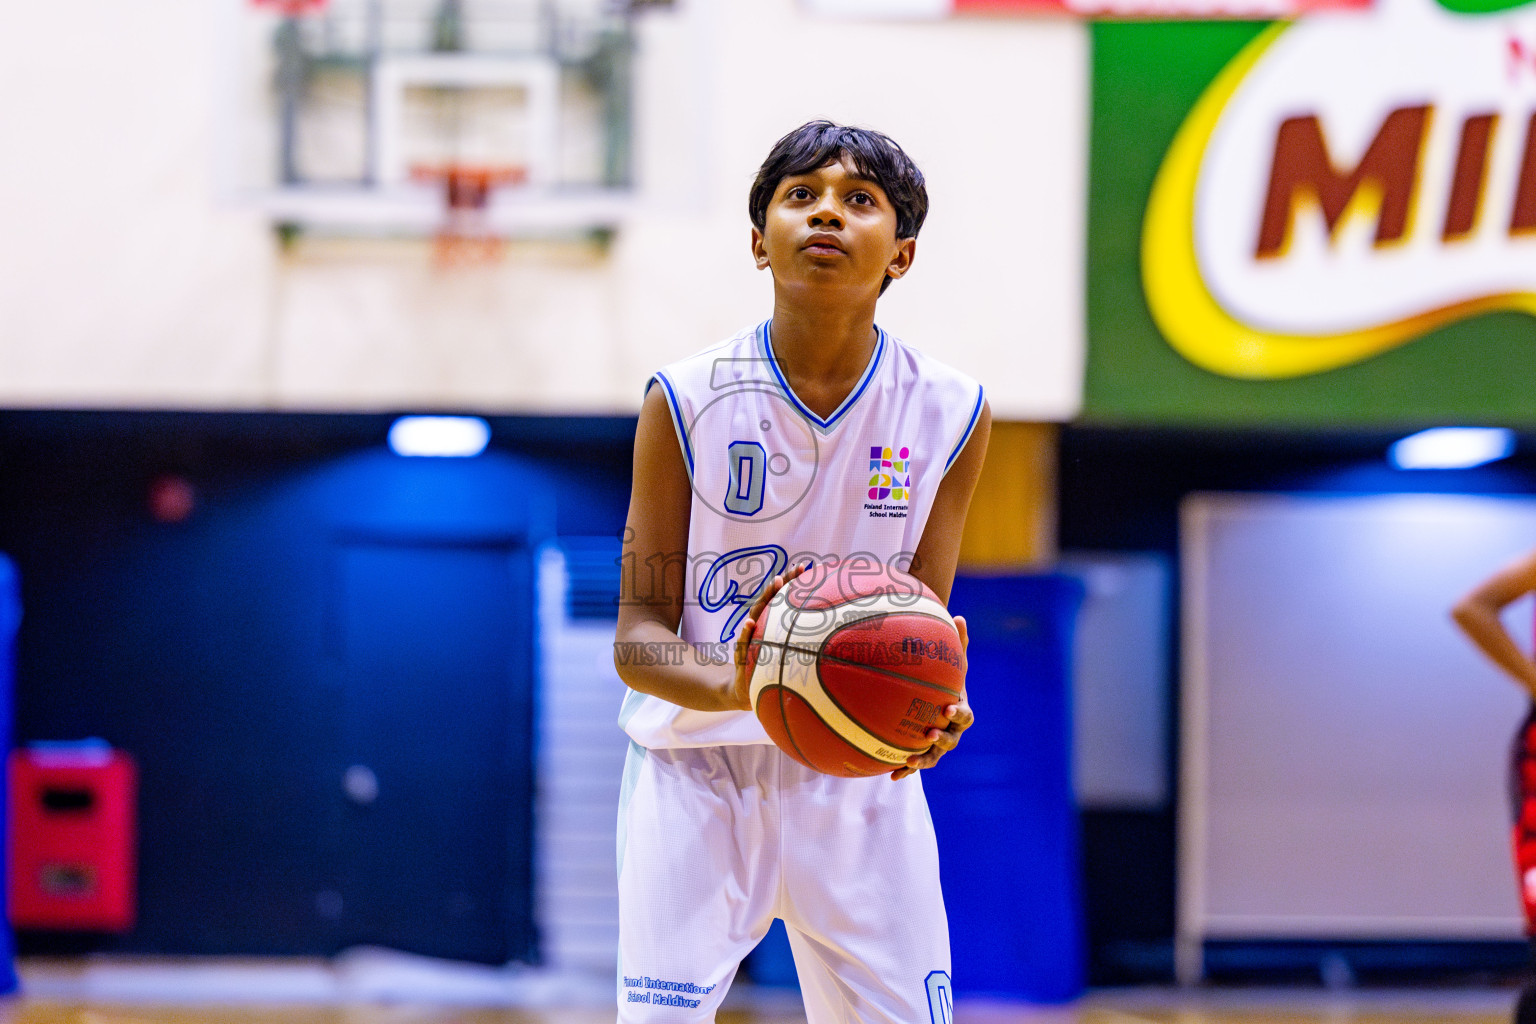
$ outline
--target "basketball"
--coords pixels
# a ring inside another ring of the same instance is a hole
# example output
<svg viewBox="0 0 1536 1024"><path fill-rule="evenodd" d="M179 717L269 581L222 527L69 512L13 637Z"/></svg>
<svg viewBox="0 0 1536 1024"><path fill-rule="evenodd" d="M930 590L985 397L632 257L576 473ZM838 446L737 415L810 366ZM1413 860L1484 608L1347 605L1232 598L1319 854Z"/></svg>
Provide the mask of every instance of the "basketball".
<svg viewBox="0 0 1536 1024"><path fill-rule="evenodd" d="M847 777L879 775L904 766L907 758L929 749L928 730L949 726L943 709L959 700L964 678L963 650L953 619L935 593L914 577L886 566L850 561L837 566L817 569L787 583L762 611L747 652L754 664L750 693L753 709L772 740L792 758L820 772Z"/></svg>

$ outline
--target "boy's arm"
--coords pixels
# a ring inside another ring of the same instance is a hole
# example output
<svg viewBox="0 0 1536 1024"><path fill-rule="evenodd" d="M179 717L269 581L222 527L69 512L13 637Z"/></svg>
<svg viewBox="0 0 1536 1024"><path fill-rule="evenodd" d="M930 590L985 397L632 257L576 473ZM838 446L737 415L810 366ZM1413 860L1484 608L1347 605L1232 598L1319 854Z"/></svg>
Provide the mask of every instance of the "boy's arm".
<svg viewBox="0 0 1536 1024"><path fill-rule="evenodd" d="M615 644L615 666L622 680L631 688L681 706L704 711L750 710L745 644L764 605L795 571L778 578L761 594L742 623L736 646L735 664L700 656L678 634L688 580L688 538L692 488L665 397L658 386L648 392L638 420L634 447L632 491L621 554L620 593Z"/></svg>
<svg viewBox="0 0 1536 1024"><path fill-rule="evenodd" d="M977 422L967 443L942 479L914 557L911 573L932 589L947 605L958 563L961 537L968 508L984 462L991 426L990 406L984 402ZM964 687L959 702L944 709L951 720L947 730L930 729L928 737L934 744L927 752L908 758L907 766L891 774L898 779L916 770L931 767L959 742L960 734L975 720ZM963 648L969 643L965 618L957 616L955 620Z"/></svg>
<svg viewBox="0 0 1536 1024"><path fill-rule="evenodd" d="M1536 664L1521 649L1505 628L1499 615L1503 608L1528 592L1536 591L1536 553L1532 553L1494 574L1458 602L1452 609L1452 617L1478 648L1521 685L1536 699Z"/></svg>

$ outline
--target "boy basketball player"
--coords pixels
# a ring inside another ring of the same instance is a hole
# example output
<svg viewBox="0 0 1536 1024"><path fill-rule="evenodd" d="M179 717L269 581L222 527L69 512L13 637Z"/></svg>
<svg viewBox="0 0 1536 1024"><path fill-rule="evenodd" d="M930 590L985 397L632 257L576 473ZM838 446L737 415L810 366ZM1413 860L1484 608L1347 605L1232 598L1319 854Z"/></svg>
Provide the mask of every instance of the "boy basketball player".
<svg viewBox="0 0 1536 1024"><path fill-rule="evenodd" d="M1525 594L1536 592L1536 553L1532 553L1492 575L1454 606L1452 617L1478 648L1536 700L1536 663L1523 651L1501 622L1500 610ZM1536 702L1515 735L1511 754L1510 785L1513 815L1512 848L1528 937L1536 955ZM1528 982L1521 992L1514 1014L1515 1024L1536 1024L1536 982Z"/></svg>
<svg viewBox="0 0 1536 1024"><path fill-rule="evenodd" d="M910 269L928 201L922 175L896 143L876 132L813 121L775 144L750 190L751 248L756 265L774 276L773 318L654 374L649 383L635 439L634 481L625 537L615 663L630 689L619 719L632 741L622 787L618 834L620 910L619 1020L711 1022L740 962L778 917L786 921L810 1024L949 1022L949 944L932 825L916 770L933 766L973 721L965 698L947 708L949 728L929 731L930 749L887 776L844 779L814 772L779 752L749 709L746 640L767 600L813 562L828 570L863 559L906 568L947 602L957 564L961 529L990 435L990 413L977 383L911 348L874 325L877 297Z"/></svg>

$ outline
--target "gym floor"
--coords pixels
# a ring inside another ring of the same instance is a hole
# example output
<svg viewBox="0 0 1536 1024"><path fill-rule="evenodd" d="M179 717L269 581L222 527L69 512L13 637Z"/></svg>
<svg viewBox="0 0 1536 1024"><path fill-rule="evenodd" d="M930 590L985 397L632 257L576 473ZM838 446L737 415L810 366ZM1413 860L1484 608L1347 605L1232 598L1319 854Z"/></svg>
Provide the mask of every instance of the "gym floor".
<svg viewBox="0 0 1536 1024"><path fill-rule="evenodd" d="M1242 1001L1212 1003L1200 997L1175 999L1129 995L1091 996L1068 1008L1043 1008L959 1003L954 1024L1347 1024L1508 1024L1510 1000L1415 993L1390 1000L1340 998L1322 1002L1272 994L1247 993ZM365 1004L334 1006L234 1005L210 1006L105 1005L61 1003L23 998L0 1005L0 1020L7 1024L611 1024L614 1011L596 1008L538 1009L436 1007ZM804 1016L788 1009L768 1010L737 1007L720 1012L719 1024L802 1024Z"/></svg>
<svg viewBox="0 0 1536 1024"><path fill-rule="evenodd" d="M24 959L19 966L23 994L0 1001L0 1024L610 1024L615 1017L606 993L612 983L599 977L442 964L380 950L368 950L327 961L176 960L97 958L74 960ZM954 1024L1507 1024L1514 998L1512 988L1470 987L1429 989L1340 989L1142 988L1098 990L1067 1006L1047 1007L1013 1003L961 1001L955 1009ZM804 1024L797 992L737 983L719 1017L720 1024Z"/></svg>

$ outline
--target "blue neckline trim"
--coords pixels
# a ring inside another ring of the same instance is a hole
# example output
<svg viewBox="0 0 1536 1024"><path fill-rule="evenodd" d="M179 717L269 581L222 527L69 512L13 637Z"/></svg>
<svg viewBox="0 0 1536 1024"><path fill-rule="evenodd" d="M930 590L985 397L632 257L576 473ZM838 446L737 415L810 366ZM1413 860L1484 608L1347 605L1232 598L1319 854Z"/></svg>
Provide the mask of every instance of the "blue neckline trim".
<svg viewBox="0 0 1536 1024"><path fill-rule="evenodd" d="M856 386L833 413L827 419L823 420L803 404L791 388L779 367L771 346L771 320L763 322L758 331L759 339L770 367L779 385L794 407L805 417L822 430L830 429L853 406L872 380L885 351L887 338L886 332L876 325L878 338L877 346L863 375Z"/></svg>
<svg viewBox="0 0 1536 1024"><path fill-rule="evenodd" d="M944 472L948 470L967 442L973 431L983 404L984 388L978 387L978 396L974 407L967 425L958 442L946 461L944 467Z"/></svg>

